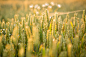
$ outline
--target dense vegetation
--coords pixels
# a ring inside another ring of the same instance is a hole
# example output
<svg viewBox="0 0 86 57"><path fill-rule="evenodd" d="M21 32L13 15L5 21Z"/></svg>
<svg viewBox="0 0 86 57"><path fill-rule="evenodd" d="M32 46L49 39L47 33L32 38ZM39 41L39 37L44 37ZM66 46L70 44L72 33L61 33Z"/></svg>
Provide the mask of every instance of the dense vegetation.
<svg viewBox="0 0 86 57"><path fill-rule="evenodd" d="M40 10L38 8L36 13L33 8L32 8L27 11L23 11L23 12L19 10L16 15L15 10L11 9L12 11L12 12L5 15L5 17L3 11L8 9L4 9L0 11L2 12L0 16L1 17L0 20L0 57L86 57L86 20L85 11L84 9L82 14L76 13L75 13L71 15L70 14L64 15L66 17L63 17L57 13L55 13L51 16L48 16L51 14L48 12L52 12L51 13L56 11L56 9L55 10L51 9L45 10L44 8L44 13ZM9 16L9 14L12 14L12 19L8 19L7 16ZM58 12L60 9L62 8L58 8ZM53 6L55 9L56 7L57 6ZM6 11L6 12L10 12L8 11L10 10ZM38 13L39 11L39 15Z"/></svg>

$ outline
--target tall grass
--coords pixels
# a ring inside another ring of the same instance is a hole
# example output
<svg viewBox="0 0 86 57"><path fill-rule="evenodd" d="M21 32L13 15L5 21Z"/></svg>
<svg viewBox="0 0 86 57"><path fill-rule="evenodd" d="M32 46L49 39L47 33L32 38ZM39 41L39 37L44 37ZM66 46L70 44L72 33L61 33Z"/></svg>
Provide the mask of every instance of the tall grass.
<svg viewBox="0 0 86 57"><path fill-rule="evenodd" d="M86 57L86 20L85 11L83 11L82 17L81 19L77 17L77 14L75 13L73 18L70 19L68 14L65 19L62 20L61 16L60 16L56 13L52 16L50 17L47 9L44 14L41 16L29 14L26 15L26 17L21 17L21 19L18 19L18 15L15 15L13 19L12 18L11 22L6 22L6 24L4 20L1 22L0 20L0 57Z"/></svg>

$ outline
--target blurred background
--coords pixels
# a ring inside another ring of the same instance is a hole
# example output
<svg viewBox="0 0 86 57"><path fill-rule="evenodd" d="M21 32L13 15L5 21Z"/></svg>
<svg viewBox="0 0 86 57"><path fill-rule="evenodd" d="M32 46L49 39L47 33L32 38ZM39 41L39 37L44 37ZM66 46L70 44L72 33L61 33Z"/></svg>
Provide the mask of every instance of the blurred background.
<svg viewBox="0 0 86 57"><path fill-rule="evenodd" d="M26 16L26 14L33 14L35 13L39 15L43 14L39 12L44 12L45 9L48 9L50 13L61 12L62 13L66 12L70 12L80 10L86 10L86 0L0 0L0 20L2 21L3 18L6 22L7 21L13 18L15 14L18 14L20 19L20 16L23 16L21 17ZM82 15L81 17L82 11L76 13L80 13L78 15L81 19ZM74 16L74 13L72 13L71 12L70 17ZM65 18L65 15L63 15L62 18Z"/></svg>

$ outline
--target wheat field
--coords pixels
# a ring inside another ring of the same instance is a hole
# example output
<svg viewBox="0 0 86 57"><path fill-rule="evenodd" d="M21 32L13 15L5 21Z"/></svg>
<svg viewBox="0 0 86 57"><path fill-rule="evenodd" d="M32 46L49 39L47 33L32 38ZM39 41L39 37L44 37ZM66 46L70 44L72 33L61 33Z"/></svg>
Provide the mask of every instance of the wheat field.
<svg viewBox="0 0 86 57"><path fill-rule="evenodd" d="M67 5L64 6L64 4L60 4L52 2L41 4L37 4L21 5L23 6L17 5L3 5L5 4L3 1L2 5L0 4L1 8L0 6L0 57L86 57L86 16L85 5L83 5L83 8L81 6L79 9L79 10L72 10L72 7L67 7ZM78 9L78 5L77 4L77 9ZM74 3L73 7L75 5ZM69 10L67 9L69 8ZM80 8L82 8L81 10ZM35 1L34 2L35 4ZM73 11L70 11L71 10Z"/></svg>

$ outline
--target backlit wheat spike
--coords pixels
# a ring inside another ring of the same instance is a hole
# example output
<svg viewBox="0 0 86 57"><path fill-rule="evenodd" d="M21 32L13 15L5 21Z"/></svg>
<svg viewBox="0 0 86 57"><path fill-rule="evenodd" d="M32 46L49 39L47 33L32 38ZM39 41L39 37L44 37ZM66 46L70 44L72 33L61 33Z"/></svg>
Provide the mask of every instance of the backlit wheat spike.
<svg viewBox="0 0 86 57"><path fill-rule="evenodd" d="M19 46L18 57L24 57L24 48L22 43L20 43Z"/></svg>
<svg viewBox="0 0 86 57"><path fill-rule="evenodd" d="M82 17L85 22L85 10L83 10L83 14Z"/></svg>
<svg viewBox="0 0 86 57"><path fill-rule="evenodd" d="M13 41L16 46L18 44L19 34L18 30L18 26L16 26L13 31L13 39L14 37Z"/></svg>
<svg viewBox="0 0 86 57"><path fill-rule="evenodd" d="M32 56L31 53L32 51L33 53L33 39L32 37L31 39L32 35L28 40L26 51L26 57Z"/></svg>
<svg viewBox="0 0 86 57"><path fill-rule="evenodd" d="M26 17L25 21L27 22L29 17L28 13L27 15L26 13Z"/></svg>
<svg viewBox="0 0 86 57"><path fill-rule="evenodd" d="M49 47L49 36L50 30L47 30L47 47Z"/></svg>
<svg viewBox="0 0 86 57"><path fill-rule="evenodd" d="M60 54L62 45L62 37L63 36L59 35L59 39L58 44L59 42L58 54Z"/></svg>
<svg viewBox="0 0 86 57"><path fill-rule="evenodd" d="M27 37L29 40L30 35L31 37L31 32L29 26L27 26L25 28Z"/></svg>
<svg viewBox="0 0 86 57"><path fill-rule="evenodd" d="M61 15L58 19L58 32L61 36L62 25L63 23L62 22Z"/></svg>
<svg viewBox="0 0 86 57"><path fill-rule="evenodd" d="M5 27L5 22L4 19L1 25L4 30Z"/></svg>
<svg viewBox="0 0 86 57"><path fill-rule="evenodd" d="M44 22L45 22L44 18L45 14L43 14L42 23L42 29L44 29Z"/></svg>
<svg viewBox="0 0 86 57"><path fill-rule="evenodd" d="M57 56L57 40L56 40L53 38L52 50L52 56L55 57Z"/></svg>
<svg viewBox="0 0 86 57"><path fill-rule="evenodd" d="M46 43L46 36L44 30L43 33L43 43Z"/></svg>
<svg viewBox="0 0 86 57"><path fill-rule="evenodd" d="M52 35L55 36L55 19L53 20L52 29Z"/></svg>
<svg viewBox="0 0 86 57"><path fill-rule="evenodd" d="M42 57L46 57L46 55L45 48L43 46L42 53Z"/></svg>
<svg viewBox="0 0 86 57"><path fill-rule="evenodd" d="M33 31L34 43L35 44L39 44L39 35L38 28L34 25L32 29Z"/></svg>
<svg viewBox="0 0 86 57"><path fill-rule="evenodd" d="M57 57L60 53L59 52L59 48L61 51L60 47L61 49L60 45L60 41L58 41L57 46Z"/></svg>
<svg viewBox="0 0 86 57"><path fill-rule="evenodd" d="M74 33L76 34L77 33L76 28L77 30L77 13L75 13L74 16ZM75 36L75 35L74 34L74 36Z"/></svg>
<svg viewBox="0 0 86 57"><path fill-rule="evenodd" d="M56 24L56 31L58 31L58 13L55 14Z"/></svg>
<svg viewBox="0 0 86 57"><path fill-rule="evenodd" d="M49 21L48 10L46 8L46 17L48 23Z"/></svg>
<svg viewBox="0 0 86 57"><path fill-rule="evenodd" d="M65 23L64 33L66 36L67 32L66 33L67 30L67 23Z"/></svg>
<svg viewBox="0 0 86 57"><path fill-rule="evenodd" d="M72 44L70 42L67 47L68 49L68 57L72 57Z"/></svg>
<svg viewBox="0 0 86 57"><path fill-rule="evenodd" d="M14 15L15 21L15 23L18 19L18 14L16 14Z"/></svg>
<svg viewBox="0 0 86 57"><path fill-rule="evenodd" d="M14 46L11 42L10 46L11 45L10 53L11 51L10 57L15 57L15 53Z"/></svg>
<svg viewBox="0 0 86 57"><path fill-rule="evenodd" d="M50 50L52 47L53 41L53 37L49 31L49 37L48 35L49 39L48 37L49 45Z"/></svg>
<svg viewBox="0 0 86 57"><path fill-rule="evenodd" d="M42 57L46 57L46 53L45 48L43 45L40 45L39 51L42 53Z"/></svg>
<svg viewBox="0 0 86 57"><path fill-rule="evenodd" d="M66 22L68 22L69 18L69 14L67 14L66 18Z"/></svg>
<svg viewBox="0 0 86 57"><path fill-rule="evenodd" d="M6 40L8 44L10 41L10 33L8 29L6 29Z"/></svg>
<svg viewBox="0 0 86 57"><path fill-rule="evenodd" d="M22 23L24 29L25 25L24 27L25 21L25 17L20 18L22 19Z"/></svg>

